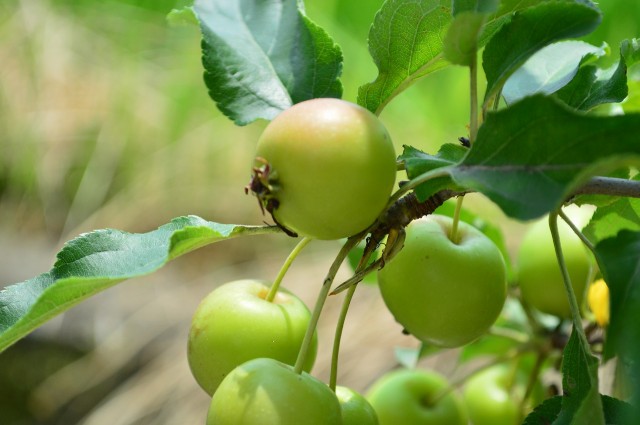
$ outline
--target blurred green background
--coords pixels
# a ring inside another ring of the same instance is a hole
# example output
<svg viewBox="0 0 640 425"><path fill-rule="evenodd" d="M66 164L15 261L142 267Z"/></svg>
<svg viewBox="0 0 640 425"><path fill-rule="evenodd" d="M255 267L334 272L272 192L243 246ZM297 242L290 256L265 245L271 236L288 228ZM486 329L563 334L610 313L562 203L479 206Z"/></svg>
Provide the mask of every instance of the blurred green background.
<svg viewBox="0 0 640 425"><path fill-rule="evenodd" d="M0 4L0 287L21 281L48 270L62 244L82 232L109 227L135 232L149 231L179 215L196 214L213 221L254 224L264 221L254 199L244 194L256 139L265 123L236 127L216 110L203 85L198 28L190 26L169 27L165 14L186 2L171 0L3 0ZM208 400L189 375L184 356L189 319L199 300L214 286L235 278L274 276L293 242L283 237L263 237L207 247L149 277L120 285L61 316L0 355L0 424L180 424L203 423ZM464 69L451 67L426 78L391 103L382 115L399 152L405 143L434 153L441 144L467 134L468 83ZM342 381L361 391L385 368L393 367L393 344L411 345L381 306L374 288L367 288L356 301L343 354ZM307 14L326 29L344 50L344 98L355 102L358 86L375 78L376 70L365 47L369 25L382 1L307 0ZM602 26L587 39L595 44L608 41L616 58L620 40L639 35L640 1L606 0L599 5L606 12ZM338 244L322 241L307 249L288 277L290 285L309 304ZM480 198L465 203L508 229L520 229ZM328 355L320 354L316 374L327 374ZM325 320L327 342L331 339L331 318ZM391 329L389 339L378 338L385 326ZM518 241L509 235L510 247Z"/></svg>

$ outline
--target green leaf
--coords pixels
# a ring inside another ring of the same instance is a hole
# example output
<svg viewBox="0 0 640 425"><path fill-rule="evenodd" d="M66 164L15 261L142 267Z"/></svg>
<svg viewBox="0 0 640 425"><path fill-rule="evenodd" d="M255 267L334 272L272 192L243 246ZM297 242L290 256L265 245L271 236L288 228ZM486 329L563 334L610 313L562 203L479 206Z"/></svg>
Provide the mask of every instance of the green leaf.
<svg viewBox="0 0 640 425"><path fill-rule="evenodd" d="M583 35L592 31L600 22L601 16L597 8L579 2L565 1L543 2L542 4L515 13L509 22L503 25L487 44L483 54L483 65L487 79L487 88L484 101L485 107L501 91L504 84L513 72L517 69L531 56L545 46L559 40Z"/></svg>
<svg viewBox="0 0 640 425"><path fill-rule="evenodd" d="M628 375L631 387L632 398L631 403L634 407L634 412L625 424L637 424L640 416L640 325L640 289L640 232L635 232L623 230L614 237L603 240L596 245L596 256L600 269L609 288L610 296L610 319L604 349L604 358L608 359L618 355L622 363L628 363L630 370Z"/></svg>
<svg viewBox="0 0 640 425"><path fill-rule="evenodd" d="M205 69L204 79L211 97L223 113L239 125L245 125L257 119L272 119L281 112L294 104L308 99L320 97L341 97L342 87L339 78L342 68L342 52L325 31L306 17L295 0L260 1L256 0L196 0L194 8L201 27L202 35L203 64Z"/></svg>
<svg viewBox="0 0 640 425"><path fill-rule="evenodd" d="M564 41L549 45L535 53L519 68L511 75L505 84L502 93L507 104L511 104L523 98L537 93L550 94L555 92L569 83L577 73L585 58L590 58L594 56L603 56L607 53L604 48L600 48L581 41Z"/></svg>
<svg viewBox="0 0 640 425"><path fill-rule="evenodd" d="M497 11L490 16L487 21L480 37L480 46L484 46L502 26L509 22L513 16L515 12L521 11L544 2L548 0L502 0L499 5Z"/></svg>
<svg viewBox="0 0 640 425"><path fill-rule="evenodd" d="M447 60L454 64L468 66L476 62L476 58L480 37L489 14L496 12L499 4L498 0L453 0L452 7L454 19L447 33L444 44L444 55Z"/></svg>
<svg viewBox="0 0 640 425"><path fill-rule="evenodd" d="M620 52L626 63L629 67L636 64L640 63L640 39L636 38L629 40L625 40L621 43L621 47Z"/></svg>
<svg viewBox="0 0 640 425"><path fill-rule="evenodd" d="M449 172L459 186L482 192L501 208L507 215L522 220L537 218L560 206L570 193L592 176L627 165L640 164L640 144L637 137L640 132L640 115L630 115L605 117L586 115L572 111L550 98L537 95L524 99L508 108L488 115L486 120L479 130L476 141L460 165L449 168Z"/></svg>
<svg viewBox="0 0 640 425"><path fill-rule="evenodd" d="M177 218L153 231L141 234L134 234L112 229L99 230L84 234L66 244L57 256L57 260L50 271L27 281L9 286L0 292L0 352L50 319L86 299L126 279L146 275L157 270L170 260L205 245L243 235L272 233L281 232L278 228L271 226L243 226L210 222L195 216Z"/></svg>
<svg viewBox="0 0 640 425"><path fill-rule="evenodd" d="M532 411L525 420L523 425L544 425L551 424L560 412L563 396L556 396L546 400ZM623 401L606 395L601 395L601 399L603 407L606 425L620 425L624 423L623 418L630 413L631 406Z"/></svg>
<svg viewBox="0 0 640 425"><path fill-rule="evenodd" d="M498 0L452 0L452 13L454 17L455 17L462 13L467 12L490 13L495 12L498 8L500 1Z"/></svg>
<svg viewBox="0 0 640 425"><path fill-rule="evenodd" d="M450 62L457 65L470 66L474 61L476 54L477 56L478 43L480 35L487 17L486 14L478 13L474 11L465 11L456 15L446 35L443 48L445 58Z"/></svg>
<svg viewBox="0 0 640 425"><path fill-rule="evenodd" d="M550 425L560 412L562 400L562 396L555 396L546 400L538 406L528 415L522 425Z"/></svg>
<svg viewBox="0 0 640 425"><path fill-rule="evenodd" d="M555 94L558 98L571 107L581 110L589 110L601 104L622 102L628 96L627 79L627 68L640 60L640 44L635 40L624 40L620 49L620 58L618 64L606 70L602 70L595 65L589 65L581 68L572 81Z"/></svg>
<svg viewBox="0 0 640 425"><path fill-rule="evenodd" d="M369 33L369 50L378 70L378 75L375 80L360 87L358 93L358 103L378 115L388 102L418 79L447 65L443 57L443 41L452 18L450 11L450 0L387 0L377 14Z"/></svg>
<svg viewBox="0 0 640 425"><path fill-rule="evenodd" d="M172 26L198 26L199 24L198 20L192 7L187 6L180 8L171 10L167 15L167 22Z"/></svg>
<svg viewBox="0 0 640 425"><path fill-rule="evenodd" d="M442 145L436 155L430 155L410 146L404 146L403 154L399 158L404 163L408 178L413 179L427 172L435 169L454 165L460 162L469 150L461 145L448 143ZM416 195L420 201L424 201L437 192L445 188L455 186L449 177L434 179L420 185L414 189Z"/></svg>
<svg viewBox="0 0 640 425"><path fill-rule="evenodd" d="M619 352L629 352L629 346L640 352L640 327L628 325L632 323L640 323L640 232L623 230L613 237L603 240L596 245L598 263L609 288L610 292L611 315L605 347L605 358L610 358Z"/></svg>
<svg viewBox="0 0 640 425"><path fill-rule="evenodd" d="M624 229L635 231L640 231L640 199L622 197L610 204L597 209L593 215L589 223L583 232L588 239L595 243L604 239L615 236L619 231Z"/></svg>
<svg viewBox="0 0 640 425"><path fill-rule="evenodd" d="M628 96L623 103L622 107L625 113L636 113L640 112L640 79L636 81L628 81L628 89L629 93Z"/></svg>
<svg viewBox="0 0 640 425"><path fill-rule="evenodd" d="M582 340L574 329L564 350L562 368L563 394L560 413L552 425L590 424L594 425L605 424L602 402L598 390L598 359L590 353L588 343Z"/></svg>

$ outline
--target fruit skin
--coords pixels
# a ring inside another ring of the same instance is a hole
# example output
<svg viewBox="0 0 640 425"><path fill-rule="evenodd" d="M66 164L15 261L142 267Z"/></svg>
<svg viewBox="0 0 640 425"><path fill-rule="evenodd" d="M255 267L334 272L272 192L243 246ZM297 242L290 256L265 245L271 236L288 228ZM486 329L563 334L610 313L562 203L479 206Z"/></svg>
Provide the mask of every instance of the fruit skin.
<svg viewBox="0 0 640 425"><path fill-rule="evenodd" d="M267 283L256 280L240 280L227 283L217 288L202 300L193 317L188 339L188 360L192 373L199 385L211 396L225 376L238 365L255 358L268 357L290 364L295 363L310 317L310 312L301 300L281 287L272 303L265 300L270 287ZM317 350L317 337L313 340L304 369L308 371L312 368Z"/></svg>
<svg viewBox="0 0 640 425"><path fill-rule="evenodd" d="M379 423L376 413L371 405L364 396L349 388L342 386L336 386L336 395L340 403L341 408L342 422L343 425L378 425Z"/></svg>
<svg viewBox="0 0 640 425"><path fill-rule="evenodd" d="M269 164L273 198L277 200L278 205L272 213L277 222L303 236L326 240L337 239L354 235L373 223L388 201L396 176L396 155L390 136L379 119L368 110L350 102L331 98L321 98L301 102L282 112L267 126L258 141L256 157L265 159Z"/></svg>
<svg viewBox="0 0 640 425"><path fill-rule="evenodd" d="M370 389L366 396L376 412L380 425L467 425L467 418L464 406L458 395L453 390L442 396L443 391L448 391L449 384L446 378L432 371L420 370L401 369L387 373L377 380ZM438 398L434 405L431 404L434 398Z"/></svg>
<svg viewBox="0 0 640 425"><path fill-rule="evenodd" d="M562 275L557 260L547 220L542 220L535 223L528 229L523 238L519 249L517 278L523 300L539 311L562 318L571 318L571 312L564 285ZM564 221L558 219L558 230L564 257L578 305L582 305L585 292L591 273L591 259L586 248L581 241Z"/></svg>
<svg viewBox="0 0 640 425"><path fill-rule="evenodd" d="M342 425L340 404L335 394L327 385L306 373L296 374L291 367L275 360L262 358L249 361L234 369L222 382L212 398L207 419L207 425L298 425L302 423L306 425Z"/></svg>
<svg viewBox="0 0 640 425"><path fill-rule="evenodd" d="M414 221L407 227L404 248L378 272L378 280L383 299L396 320L409 332L422 341L444 347L455 347L469 343L486 332L499 316L506 298L506 269L503 257L496 245L477 229L463 222L459 222L457 244L448 239L453 219L444 216L432 215Z"/></svg>
<svg viewBox="0 0 640 425"><path fill-rule="evenodd" d="M594 315L596 323L601 327L605 327L608 325L610 316L610 306L609 289L606 283L603 279L598 279L589 286L587 298L589 307Z"/></svg>
<svg viewBox="0 0 640 425"><path fill-rule="evenodd" d="M468 379L463 392L463 399L472 425L518 425L530 410L542 401L543 389L539 381L534 388L532 395L523 412L520 412L520 402L524 396L526 389L528 377L524 371L520 370L514 371L512 367L505 364L500 364L479 372Z"/></svg>

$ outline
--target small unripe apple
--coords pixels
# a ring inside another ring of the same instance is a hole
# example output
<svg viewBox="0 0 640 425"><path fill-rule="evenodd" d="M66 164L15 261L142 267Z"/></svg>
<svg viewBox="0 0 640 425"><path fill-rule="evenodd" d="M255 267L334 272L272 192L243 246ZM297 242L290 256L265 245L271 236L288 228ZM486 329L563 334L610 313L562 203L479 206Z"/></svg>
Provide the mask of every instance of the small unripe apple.
<svg viewBox="0 0 640 425"><path fill-rule="evenodd" d="M384 266L378 273L380 291L387 306L397 321L410 333L420 340L443 347L455 347L469 343L486 332L499 316L506 298L506 267L501 252L491 240L473 226L463 222L459 222L458 233L455 241L451 240L452 219L444 216L432 215L412 222L406 229L406 237L403 249Z"/></svg>
<svg viewBox="0 0 640 425"><path fill-rule="evenodd" d="M499 364L481 371L469 378L465 385L463 397L471 422L475 425L519 425L521 421L543 398L543 389L540 382L536 381L529 399L525 404L521 405L528 384L529 374L521 370L516 370L511 365Z"/></svg>
<svg viewBox="0 0 640 425"><path fill-rule="evenodd" d="M202 300L193 317L188 342L188 359L191 370L196 380L207 393L212 395L225 376L237 366L249 360L262 357L273 358L288 364L295 364L310 318L310 312L303 302L287 290L280 288L272 302L266 300L270 285L262 281L254 280L241 280L227 283L217 288ZM314 338L303 369L308 371L312 368L317 350L317 337Z"/></svg>
<svg viewBox="0 0 640 425"><path fill-rule="evenodd" d="M558 263L547 219L532 224L523 237L519 252L517 277L523 300L539 311L562 318L571 318L571 311L561 271ZM582 303L591 274L592 262L587 249L579 238L564 221L558 219L558 229L563 255L570 278L572 287L579 305Z"/></svg>
<svg viewBox="0 0 640 425"><path fill-rule="evenodd" d="M341 408L335 393L325 384L307 373L297 374L292 367L272 359L254 359L239 366L226 376L212 398L206 425L342 425Z"/></svg>
<svg viewBox="0 0 640 425"><path fill-rule="evenodd" d="M379 424L376 413L371 405L364 396L349 388L342 386L336 386L336 395L340 403L341 409L342 421L343 425L377 425Z"/></svg>
<svg viewBox="0 0 640 425"><path fill-rule="evenodd" d="M467 418L464 406L458 395L452 390L446 378L432 371L402 369L387 373L377 380L370 389L366 396L376 412L380 425L467 425Z"/></svg>
<svg viewBox="0 0 640 425"><path fill-rule="evenodd" d="M320 98L301 102L282 112L266 127L257 144L255 167L265 167L255 175L250 187L258 196L277 222L298 234L316 239L337 239L354 235L373 223L387 203L396 178L396 155L390 136L381 121L372 113L363 107L343 100L331 98Z"/></svg>

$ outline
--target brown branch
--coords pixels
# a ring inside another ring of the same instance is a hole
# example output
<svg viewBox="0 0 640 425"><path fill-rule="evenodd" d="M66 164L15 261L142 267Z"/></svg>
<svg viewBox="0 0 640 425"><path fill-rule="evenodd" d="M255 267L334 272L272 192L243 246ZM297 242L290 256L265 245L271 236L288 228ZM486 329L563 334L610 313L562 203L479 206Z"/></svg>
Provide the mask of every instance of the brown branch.
<svg viewBox="0 0 640 425"><path fill-rule="evenodd" d="M572 196L589 194L594 195L603 195L629 197L636 198L640 198L640 181L623 179L619 178L603 177L597 177L592 178L582 186L575 191Z"/></svg>

